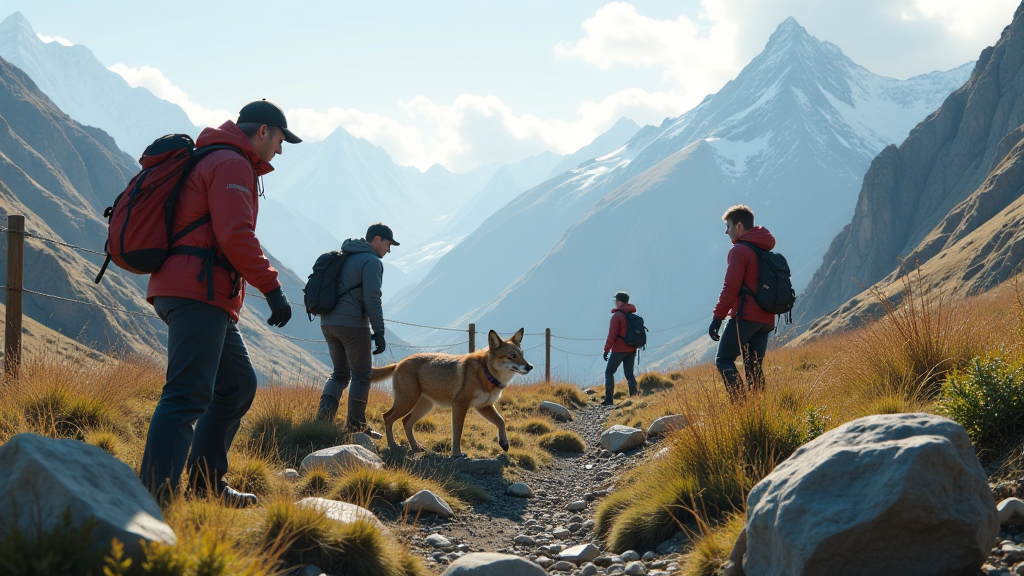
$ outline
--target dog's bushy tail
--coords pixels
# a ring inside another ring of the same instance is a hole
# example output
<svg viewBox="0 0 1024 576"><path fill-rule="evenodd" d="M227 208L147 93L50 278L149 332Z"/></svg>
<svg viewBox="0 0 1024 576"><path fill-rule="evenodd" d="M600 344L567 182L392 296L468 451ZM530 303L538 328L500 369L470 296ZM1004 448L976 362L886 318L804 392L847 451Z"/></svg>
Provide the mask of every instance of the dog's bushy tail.
<svg viewBox="0 0 1024 576"><path fill-rule="evenodd" d="M372 368L370 380L372 382L377 382L391 377L398 367L398 363L378 368Z"/></svg>

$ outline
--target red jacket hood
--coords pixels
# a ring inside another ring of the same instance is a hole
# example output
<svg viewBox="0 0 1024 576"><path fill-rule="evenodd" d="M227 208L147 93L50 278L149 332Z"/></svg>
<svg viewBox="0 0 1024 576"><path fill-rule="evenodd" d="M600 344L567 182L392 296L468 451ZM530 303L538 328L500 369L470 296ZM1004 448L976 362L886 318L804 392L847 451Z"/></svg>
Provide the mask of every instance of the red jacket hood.
<svg viewBox="0 0 1024 576"><path fill-rule="evenodd" d="M270 163L262 161L249 138L239 129L235 123L229 120L217 128L208 127L203 130L196 141L196 147L203 147L213 145L229 145L239 149L246 155L252 164L258 176L262 176L274 170Z"/></svg>
<svg viewBox="0 0 1024 576"><path fill-rule="evenodd" d="M613 314L620 311L627 313L634 313L638 310L633 304L625 303L616 308L611 310Z"/></svg>
<svg viewBox="0 0 1024 576"><path fill-rule="evenodd" d="M736 243L741 242L748 242L761 249L766 250L772 250L776 244L776 240L767 229L759 226L755 226L738 238Z"/></svg>

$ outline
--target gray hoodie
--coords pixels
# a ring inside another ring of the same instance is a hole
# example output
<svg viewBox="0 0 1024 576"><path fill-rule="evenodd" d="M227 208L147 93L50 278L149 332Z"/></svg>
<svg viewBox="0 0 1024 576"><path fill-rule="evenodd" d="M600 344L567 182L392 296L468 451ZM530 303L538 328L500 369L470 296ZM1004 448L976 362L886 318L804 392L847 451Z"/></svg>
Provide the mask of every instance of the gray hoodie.
<svg viewBox="0 0 1024 576"><path fill-rule="evenodd" d="M362 282L362 286L350 291L341 298L335 308L321 317L321 325L333 325L358 328L366 327L369 322L373 334L384 334L384 324L381 293L383 265L370 243L361 238L346 239L342 244L342 252L349 254L342 269L339 285L339 294Z"/></svg>

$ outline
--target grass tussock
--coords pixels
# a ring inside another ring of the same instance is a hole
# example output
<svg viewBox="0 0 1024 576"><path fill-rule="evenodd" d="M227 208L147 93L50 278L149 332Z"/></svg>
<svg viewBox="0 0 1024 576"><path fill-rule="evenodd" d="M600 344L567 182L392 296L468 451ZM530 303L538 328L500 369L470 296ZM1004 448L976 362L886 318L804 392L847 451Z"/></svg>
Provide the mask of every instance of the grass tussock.
<svg viewBox="0 0 1024 576"><path fill-rule="evenodd" d="M343 476L334 483L330 498L360 505L374 509L382 507L394 512L400 508L399 503L422 490L429 490L446 501L455 510L463 510L467 508L461 500L452 494L440 483L414 474L404 470L359 468L351 471Z"/></svg>
<svg viewBox="0 0 1024 576"><path fill-rule="evenodd" d="M586 443L580 435L571 431L560 431L548 433L540 437L538 442L541 448L549 452L582 453L586 451Z"/></svg>

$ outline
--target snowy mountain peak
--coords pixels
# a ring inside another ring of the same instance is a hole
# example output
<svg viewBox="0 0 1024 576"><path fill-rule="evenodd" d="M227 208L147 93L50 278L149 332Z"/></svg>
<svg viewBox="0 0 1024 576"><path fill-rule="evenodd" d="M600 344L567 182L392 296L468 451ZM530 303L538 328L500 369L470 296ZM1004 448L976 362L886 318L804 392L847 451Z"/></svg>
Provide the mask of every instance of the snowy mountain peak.
<svg viewBox="0 0 1024 576"><path fill-rule="evenodd" d="M38 40L36 33L26 18L19 12L14 12L0 23L0 34L6 37L15 35Z"/></svg>

